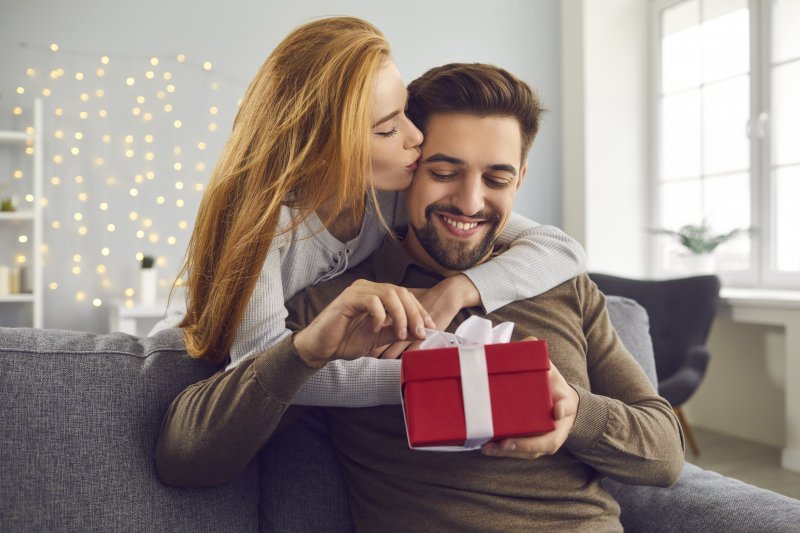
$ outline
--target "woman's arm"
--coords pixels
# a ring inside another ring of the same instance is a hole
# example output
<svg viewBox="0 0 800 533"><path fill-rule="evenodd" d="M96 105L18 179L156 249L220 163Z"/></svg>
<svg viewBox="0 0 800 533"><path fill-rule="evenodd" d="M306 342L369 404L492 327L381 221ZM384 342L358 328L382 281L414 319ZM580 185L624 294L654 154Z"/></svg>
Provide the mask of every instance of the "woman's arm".
<svg viewBox="0 0 800 533"><path fill-rule="evenodd" d="M554 226L541 225L513 212L499 239L499 243L511 245L505 252L480 265L463 272L477 288L484 310L489 313L512 302L537 296L584 272L586 259L584 250L578 242Z"/></svg>

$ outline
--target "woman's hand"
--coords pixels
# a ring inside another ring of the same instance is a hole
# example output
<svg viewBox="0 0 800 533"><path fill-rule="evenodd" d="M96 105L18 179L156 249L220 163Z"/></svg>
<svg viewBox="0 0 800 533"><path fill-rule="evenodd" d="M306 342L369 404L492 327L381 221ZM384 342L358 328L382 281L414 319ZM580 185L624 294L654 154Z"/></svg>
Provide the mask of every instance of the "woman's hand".
<svg viewBox="0 0 800 533"><path fill-rule="evenodd" d="M551 361L549 377L553 402L553 411L555 422L555 429L545 434L526 438L509 438L497 443L488 443L483 445L481 450L484 455L508 457L523 459L537 459L545 455L554 455L562 446L566 440L574 424L579 404L579 395L566 381Z"/></svg>
<svg viewBox="0 0 800 533"><path fill-rule="evenodd" d="M295 334L292 341L299 356L310 366L320 366L333 359L352 359L365 355L377 356L380 352L375 348L398 340L425 339L425 327L432 327L433 323L429 314L413 294L405 288L389 284L374 283L366 280L357 280L334 300L305 328Z"/></svg>
<svg viewBox="0 0 800 533"><path fill-rule="evenodd" d="M460 274L446 278L430 289L409 289L417 297L424 308L428 310L433 321L436 329L445 330L462 308L480 305L480 294L470 280L464 274ZM404 351L417 349L420 341L401 341L390 345L382 352L381 357L392 359L399 357Z"/></svg>

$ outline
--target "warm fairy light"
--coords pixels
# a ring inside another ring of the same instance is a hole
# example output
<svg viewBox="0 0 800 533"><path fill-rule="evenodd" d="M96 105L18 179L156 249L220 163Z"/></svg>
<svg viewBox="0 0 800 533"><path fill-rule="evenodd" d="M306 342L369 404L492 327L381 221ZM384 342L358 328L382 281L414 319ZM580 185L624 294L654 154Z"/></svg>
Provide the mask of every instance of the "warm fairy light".
<svg viewBox="0 0 800 533"><path fill-rule="evenodd" d="M105 94L103 89L97 89L95 93L96 96L99 97L103 97L104 95Z"/></svg>
<svg viewBox="0 0 800 533"><path fill-rule="evenodd" d="M201 141L202 142L198 142L197 147L200 150L205 150L206 148L206 143Z"/></svg>
<svg viewBox="0 0 800 533"><path fill-rule="evenodd" d="M99 209L103 211L104 211L108 210L109 206L107 202L101 202L99 205Z"/></svg>
<svg viewBox="0 0 800 533"><path fill-rule="evenodd" d="M54 114L59 117L63 115L63 109L61 108L57 108L54 110Z"/></svg>
<svg viewBox="0 0 800 533"><path fill-rule="evenodd" d="M88 113L85 111L83 111L79 113L79 117L84 120L88 118Z"/></svg>
<svg viewBox="0 0 800 533"><path fill-rule="evenodd" d="M82 192L82 193L79 194L78 197L81 202L83 202L87 201L88 197L87 194Z"/></svg>
<svg viewBox="0 0 800 533"><path fill-rule="evenodd" d="M108 232L114 232L116 229L115 223L114 225L113 223L107 225L106 228Z"/></svg>
<svg viewBox="0 0 800 533"><path fill-rule="evenodd" d="M75 295L75 297L76 301L81 302L85 300L86 296L84 292L82 291L78 291Z"/></svg>
<svg viewBox="0 0 800 533"><path fill-rule="evenodd" d="M94 300L93 298L92 305L95 307L101 307L102 303L102 300L99 298L95 298Z"/></svg>
<svg viewBox="0 0 800 533"><path fill-rule="evenodd" d="M202 192L204 189L204 185L201 183L197 183L195 186L195 190L198 192Z"/></svg>
<svg viewBox="0 0 800 533"><path fill-rule="evenodd" d="M82 260L82 256L78 254L74 254L76 255L73 255L73 261L76 262L76 263L81 261Z"/></svg>
<svg viewBox="0 0 800 533"><path fill-rule="evenodd" d="M171 112L173 110L173 106L170 104L165 104L164 107L164 111L167 113Z"/></svg>
<svg viewBox="0 0 800 533"><path fill-rule="evenodd" d="M148 71L145 73L145 77L149 80L150 80L154 79L155 75L153 71Z"/></svg>
<svg viewBox="0 0 800 533"><path fill-rule="evenodd" d="M153 225L153 221L151 219L147 218L143 220L143 223L142 223L145 228L149 228Z"/></svg>
<svg viewBox="0 0 800 533"><path fill-rule="evenodd" d="M25 91L24 87L18 86L16 89L17 94L19 94L21 95L25 93Z"/></svg>
<svg viewBox="0 0 800 533"><path fill-rule="evenodd" d="M137 103L142 104L146 103L145 102L145 97L143 96L138 96L136 99Z"/></svg>
<svg viewBox="0 0 800 533"><path fill-rule="evenodd" d="M131 149L127 149L125 152L125 156L129 158L132 158L135 154L135 152Z"/></svg>
<svg viewBox="0 0 800 533"><path fill-rule="evenodd" d="M33 147L28 147L25 149L25 153L28 155L33 155L34 152Z"/></svg>
<svg viewBox="0 0 800 533"><path fill-rule="evenodd" d="M103 158L99 158L99 157L95 159L95 164L98 166L102 166L104 163L105 162Z"/></svg>
<svg viewBox="0 0 800 533"><path fill-rule="evenodd" d="M184 183L180 181L177 181L175 184L175 189L180 190L182 190L184 187Z"/></svg>
<svg viewBox="0 0 800 533"><path fill-rule="evenodd" d="M109 256L110 252L110 249L107 247L105 247L101 249L101 255L105 256Z"/></svg>
<svg viewBox="0 0 800 533"><path fill-rule="evenodd" d="M212 122L210 122L208 127L209 131L214 132L218 129L218 125L216 123Z"/></svg>
<svg viewBox="0 0 800 533"><path fill-rule="evenodd" d="M31 68L27 68L29 69L26 69L26 73L29 77L33 77L36 73L35 69Z"/></svg>
<svg viewBox="0 0 800 533"><path fill-rule="evenodd" d="M107 56L102 56L100 60L101 62L102 63L107 65L110 61L110 58Z"/></svg>
<svg viewBox="0 0 800 533"><path fill-rule="evenodd" d="M138 195L138 189L134 188L130 188L129 191L129 195L133 197L139 196Z"/></svg>
<svg viewBox="0 0 800 533"><path fill-rule="evenodd" d="M166 96L164 91L158 91L156 94L157 98L160 99L164 99L165 97Z"/></svg>
<svg viewBox="0 0 800 533"><path fill-rule="evenodd" d="M168 71L167 71L163 73L163 79L167 81L168 81L172 79L172 73Z"/></svg>
<svg viewBox="0 0 800 533"><path fill-rule="evenodd" d="M182 149L180 146L176 146L174 147L173 148L173 154L177 156L177 155L181 155L182 151Z"/></svg>
<svg viewBox="0 0 800 533"><path fill-rule="evenodd" d="M151 233L149 236L149 241L152 243L157 243L159 239L159 238L158 234L154 233Z"/></svg>
<svg viewBox="0 0 800 533"><path fill-rule="evenodd" d="M108 114L107 110L103 109L98 110L98 114L101 118L105 118L109 115Z"/></svg>
<svg viewBox="0 0 800 533"><path fill-rule="evenodd" d="M126 288L124 292L125 296L127 297L131 297L135 294L134 289L130 288Z"/></svg>
<svg viewBox="0 0 800 533"><path fill-rule="evenodd" d="M167 263L165 258L163 257L158 257L156 260L156 265L160 267L162 267L166 266Z"/></svg>
<svg viewBox="0 0 800 533"><path fill-rule="evenodd" d="M176 239L174 236L170 236L167 240L168 244L173 245L177 244L176 243Z"/></svg>
<svg viewBox="0 0 800 533"><path fill-rule="evenodd" d="M79 212L75 212L73 216L74 220L79 221L80 221L84 218L83 217L82 213Z"/></svg>
<svg viewBox="0 0 800 533"><path fill-rule="evenodd" d="M70 150L71 154L74 156L75 156L79 155L80 151L78 147L72 147Z"/></svg>
<svg viewBox="0 0 800 533"><path fill-rule="evenodd" d="M19 265L26 264L27 260L26 256L22 255L17 255L15 259L17 264L21 264Z"/></svg>
<svg viewBox="0 0 800 533"><path fill-rule="evenodd" d="M210 71L212 67L212 64L209 62L207 61L203 63L203 67L206 71Z"/></svg>
<svg viewBox="0 0 800 533"><path fill-rule="evenodd" d="M186 58L187 57L183 54L178 54L176 60L181 63L185 62Z"/></svg>
<svg viewBox="0 0 800 533"><path fill-rule="evenodd" d="M102 136L102 139L103 143L107 144L110 143L111 139L111 136L107 134L106 134Z"/></svg>
<svg viewBox="0 0 800 533"><path fill-rule="evenodd" d="M57 79L58 77L58 71L56 70L51 70L51 72L49 74L50 78L53 79Z"/></svg>
<svg viewBox="0 0 800 533"><path fill-rule="evenodd" d="M182 124L181 120L176 120L173 122L173 126L176 128L180 128Z"/></svg>
<svg viewBox="0 0 800 533"><path fill-rule="evenodd" d="M139 229L136 233L136 237L140 239L144 238L145 234L144 231L140 230Z"/></svg>
<svg viewBox="0 0 800 533"><path fill-rule="evenodd" d="M135 79L132 77L128 77L126 80L126 84L129 86L133 86L135 83Z"/></svg>
<svg viewBox="0 0 800 533"><path fill-rule="evenodd" d="M46 198L41 198L39 201L39 205L43 207L47 207L49 203L49 200Z"/></svg>
<svg viewBox="0 0 800 533"><path fill-rule="evenodd" d="M199 163L196 163L195 168L197 171L203 171L205 168L205 163L201 162L197 162Z"/></svg>
<svg viewBox="0 0 800 533"><path fill-rule="evenodd" d="M60 222L56 220L51 223L51 227L54 229L59 229L61 226Z"/></svg>
<svg viewBox="0 0 800 533"><path fill-rule="evenodd" d="M31 194L26 194L25 199L26 201L30 203L33 202L34 198L35 197Z"/></svg>
<svg viewBox="0 0 800 533"><path fill-rule="evenodd" d="M154 153L152 152L147 152L145 155L145 159L148 161L153 161L155 157Z"/></svg>
<svg viewBox="0 0 800 533"><path fill-rule="evenodd" d="M80 96L80 100L84 102L86 102L89 100L89 96L88 93L82 93Z"/></svg>
<svg viewBox="0 0 800 533"><path fill-rule="evenodd" d="M124 139L124 140L126 143L130 143L134 141L134 137L131 135L126 135Z"/></svg>
<svg viewBox="0 0 800 533"><path fill-rule="evenodd" d="M149 134L146 134L144 138L145 142L149 144L153 142L154 138L153 135Z"/></svg>
<svg viewBox="0 0 800 533"><path fill-rule="evenodd" d="M139 174L134 177L134 181L138 184L140 184L144 182L144 178L143 176Z"/></svg>
<svg viewBox="0 0 800 533"><path fill-rule="evenodd" d="M57 155L53 156L53 161L54 163L59 164L63 162L63 156L59 154L55 154Z"/></svg>
<svg viewBox="0 0 800 533"><path fill-rule="evenodd" d="M96 73L97 77L104 77L105 73L105 70L101 68L96 69Z"/></svg>
<svg viewBox="0 0 800 533"><path fill-rule="evenodd" d="M148 180L152 180L155 178L155 174L153 171L149 171L145 174Z"/></svg>
<svg viewBox="0 0 800 533"><path fill-rule="evenodd" d="M150 60L150 64L153 66L157 66L159 63L159 59L156 57L152 57Z"/></svg>
<svg viewBox="0 0 800 533"><path fill-rule="evenodd" d="M129 215L129 219L133 221L137 220L138 218L138 213L136 212L130 212Z"/></svg>
<svg viewBox="0 0 800 533"><path fill-rule="evenodd" d="M15 170L13 174L13 177L16 179L21 179L23 176L23 172L20 170Z"/></svg>
<svg viewBox="0 0 800 533"><path fill-rule="evenodd" d="M153 117L152 113L151 113L148 112L143 115L143 120L147 122L151 121Z"/></svg>
<svg viewBox="0 0 800 533"><path fill-rule="evenodd" d="M137 107L134 107L132 110L132 114L135 116L139 116L141 113L141 109Z"/></svg>
<svg viewBox="0 0 800 533"><path fill-rule="evenodd" d="M79 235L84 236L88 233L88 228L85 226L80 226L78 229L78 231Z"/></svg>
<svg viewBox="0 0 800 533"><path fill-rule="evenodd" d="M103 274L105 273L107 269L105 265L103 264L99 264L96 268L96 272L99 274Z"/></svg>
<svg viewBox="0 0 800 533"><path fill-rule="evenodd" d="M142 252L137 252L135 256L135 257L137 261L141 261L143 259L144 255Z"/></svg>
<svg viewBox="0 0 800 533"><path fill-rule="evenodd" d="M176 89L174 84L170 84L168 85L167 85L166 89L168 93L174 93Z"/></svg>
<svg viewBox="0 0 800 533"><path fill-rule="evenodd" d="M49 288L52 290L54 290L58 289L58 283L56 282L52 282L49 284Z"/></svg>
<svg viewBox="0 0 800 533"><path fill-rule="evenodd" d="M176 199L176 206L180 208L184 206L184 201L182 199L178 199L177 201Z"/></svg>
<svg viewBox="0 0 800 533"><path fill-rule="evenodd" d="M42 95L46 97L50 96L52 94L50 89L48 88L46 88L42 90Z"/></svg>
<svg viewBox="0 0 800 533"><path fill-rule="evenodd" d="M183 230L187 229L188 225L187 221L182 220L182 221L179 222L178 227L182 230Z"/></svg>
<svg viewBox="0 0 800 533"><path fill-rule="evenodd" d="M60 185L61 181L59 177L55 176L51 178L51 184L55 186L56 186Z"/></svg>
<svg viewBox="0 0 800 533"><path fill-rule="evenodd" d="M28 236L24 235L19 235L18 238L18 242L23 244L28 242Z"/></svg>
<svg viewBox="0 0 800 533"><path fill-rule="evenodd" d="M59 45L56 43L52 43L50 46L50 50L54 52L57 52L59 49Z"/></svg>
<svg viewBox="0 0 800 533"><path fill-rule="evenodd" d="M173 165L174 169L174 170L179 171L182 169L182 164L179 162L177 162Z"/></svg>
<svg viewBox="0 0 800 533"><path fill-rule="evenodd" d="M158 196L156 199L156 203L160 205L163 205L165 202L165 197L163 196Z"/></svg>
<svg viewBox="0 0 800 533"><path fill-rule="evenodd" d="M80 81L84 79L84 77L83 73L79 72L78 71L75 75L76 80L78 80Z"/></svg>
<svg viewBox="0 0 800 533"><path fill-rule="evenodd" d="M220 87L219 83L217 82L213 82L211 85L212 90L218 90Z"/></svg>
<svg viewBox="0 0 800 533"><path fill-rule="evenodd" d="M60 139L62 139L64 136L64 132L61 130L55 130L53 134L55 138Z"/></svg>
<svg viewBox="0 0 800 533"><path fill-rule="evenodd" d="M74 177L74 181L79 184L83 183L84 179L83 176L79 175L77 175Z"/></svg>
<svg viewBox="0 0 800 533"><path fill-rule="evenodd" d="M83 133L79 131L78 131L74 133L74 138L77 140L82 140L83 138Z"/></svg>
<svg viewBox="0 0 800 533"><path fill-rule="evenodd" d="M71 270L73 275L79 275L81 272L81 268L78 266L74 266Z"/></svg>
<svg viewBox="0 0 800 533"><path fill-rule="evenodd" d="M210 114L215 115L219 114L218 113L218 108L215 106L211 106L209 110Z"/></svg>

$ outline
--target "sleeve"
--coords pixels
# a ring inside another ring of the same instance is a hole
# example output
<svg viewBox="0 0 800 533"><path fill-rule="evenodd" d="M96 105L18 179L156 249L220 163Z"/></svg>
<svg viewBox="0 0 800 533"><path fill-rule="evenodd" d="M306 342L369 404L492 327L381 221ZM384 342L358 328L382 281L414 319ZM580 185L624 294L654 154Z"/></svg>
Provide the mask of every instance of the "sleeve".
<svg viewBox="0 0 800 533"><path fill-rule="evenodd" d="M219 372L210 378L192 385L183 391L171 404L163 421L156 445L155 460L159 479L168 485L181 487L217 485L226 482L242 471L274 433L299 388L316 370L305 364L295 352L290 337L286 337L267 351L244 361L232 369Z"/></svg>
<svg viewBox="0 0 800 533"><path fill-rule="evenodd" d="M230 352L231 363L228 368L232 368L248 357L265 350L290 334L285 324L288 313L285 307L282 274L283 247L290 238L289 234L280 234L273 242L268 252L263 266L233 341ZM309 280L308 285L314 280Z"/></svg>
<svg viewBox="0 0 800 533"><path fill-rule="evenodd" d="M301 387L293 403L297 405L359 408L386 405L397 405L401 404L400 379L401 360L379 359L368 357L362 357L354 360L337 360L329 362L308 380Z"/></svg>
<svg viewBox="0 0 800 533"><path fill-rule="evenodd" d="M480 265L463 272L478 289L485 312L489 313L512 302L533 297L546 292L556 286L583 273L585 269L585 252L580 244L558 228L533 222L513 212L499 239L499 243L511 245L505 252Z"/></svg>
<svg viewBox="0 0 800 533"><path fill-rule="evenodd" d="M587 366L591 390L571 384L579 394L579 405L575 423L565 444L568 451L603 474L624 483L669 486L680 477L684 460L684 442L679 423L667 401L658 396L642 368L626 350L611 324L603 296L588 276L581 276L584 328L587 344Z"/></svg>

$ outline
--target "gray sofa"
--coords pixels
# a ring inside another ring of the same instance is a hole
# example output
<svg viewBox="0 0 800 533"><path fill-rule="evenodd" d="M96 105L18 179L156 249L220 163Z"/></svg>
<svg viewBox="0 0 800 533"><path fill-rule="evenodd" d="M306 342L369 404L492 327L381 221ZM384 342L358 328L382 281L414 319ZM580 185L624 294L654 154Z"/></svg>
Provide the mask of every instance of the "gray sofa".
<svg viewBox="0 0 800 533"><path fill-rule="evenodd" d="M273 439L237 478L223 486L178 490L159 483L153 462L153 451L162 416L173 398L189 384L212 375L214 368L186 356L179 331L169 330L144 340L119 333L100 335L67 331L0 328L0 531L221 531L226 533L256 531L349 531L351 526L347 512L347 495L332 448L327 444L324 422L312 410ZM606 480L607 488L620 503L625 530L649 532L662 531L800 531L800 502L703 470L687 463L680 481L671 488L634 487ZM623 340L655 381L655 374L645 312L635 302L610 296L608 309Z"/></svg>

